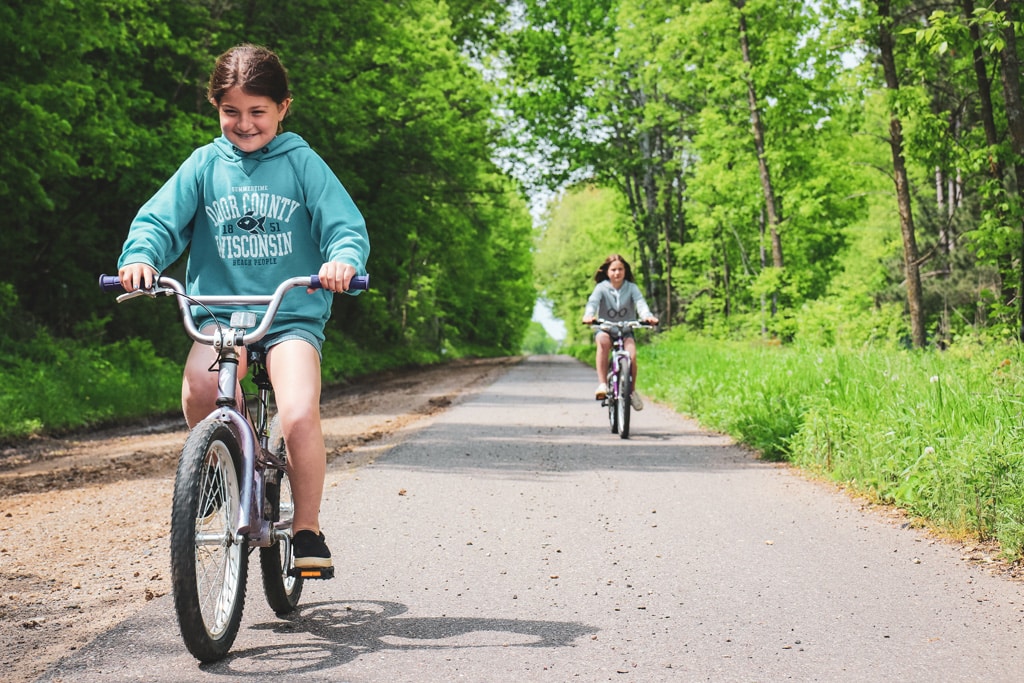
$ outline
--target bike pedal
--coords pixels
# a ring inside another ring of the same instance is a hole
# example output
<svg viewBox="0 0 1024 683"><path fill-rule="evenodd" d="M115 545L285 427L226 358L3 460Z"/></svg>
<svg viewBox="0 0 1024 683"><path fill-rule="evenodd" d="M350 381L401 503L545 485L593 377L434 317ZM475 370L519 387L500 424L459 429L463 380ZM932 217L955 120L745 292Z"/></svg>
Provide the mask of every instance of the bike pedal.
<svg viewBox="0 0 1024 683"><path fill-rule="evenodd" d="M334 566L330 567L312 567L306 568L292 567L288 572L290 576L298 578L309 579L330 579L334 578Z"/></svg>

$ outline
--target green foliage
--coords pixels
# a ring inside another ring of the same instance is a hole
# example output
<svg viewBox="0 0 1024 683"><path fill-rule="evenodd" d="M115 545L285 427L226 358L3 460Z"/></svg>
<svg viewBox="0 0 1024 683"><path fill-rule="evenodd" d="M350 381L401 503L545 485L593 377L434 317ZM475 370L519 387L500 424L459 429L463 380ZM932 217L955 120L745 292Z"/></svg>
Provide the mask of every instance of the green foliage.
<svg viewBox="0 0 1024 683"><path fill-rule="evenodd" d="M374 340L374 348L392 347L396 356L436 356L447 349L493 353L517 351L532 308L533 295L529 214L518 192L492 161L495 132L491 113L492 89L473 62L505 12L500 2L442 4L421 0L401 4L323 0L246 4L133 0L40 1L0 7L0 36L9 48L1 68L0 192L8 217L4 254L5 278L19 294L19 316L65 337L100 310L110 321L91 330L98 341L144 336L166 357L179 357L188 346L182 335L174 334L176 313L172 306L116 306L93 286L97 274L112 270L133 214L196 147L218 135L216 116L205 97L206 78L217 54L239 42L262 41L280 52L290 74L295 101L286 127L303 135L338 174L367 218L373 248L369 266L375 291L357 298L338 297L331 334ZM181 262L170 273L182 278Z"/></svg>
<svg viewBox="0 0 1024 683"><path fill-rule="evenodd" d="M550 336L542 324L532 320L528 327L524 338L522 349L525 354L544 355L557 353L560 348L559 342Z"/></svg>
<svg viewBox="0 0 1024 683"><path fill-rule="evenodd" d="M6 388L0 396L0 443L43 432L53 433L160 413L180 410L181 367L157 356L151 344L137 339L119 342L102 348L53 338L41 329L35 337L25 342L20 354L0 364L0 385Z"/></svg>
<svg viewBox="0 0 1024 683"><path fill-rule="evenodd" d="M784 346L708 340L676 330L638 348L646 393L761 451L767 459L784 459L886 502L895 504L952 532L997 539L1011 558L1024 554L1024 457L1019 446L1024 435L1024 353L1020 346L963 340L945 352L904 350L879 342L858 347Z"/></svg>
<svg viewBox="0 0 1024 683"><path fill-rule="evenodd" d="M923 285L921 302L930 342L947 343L958 335L988 329L999 339L1019 328L1023 203L1014 178L1021 163L1006 141L1011 123L1024 117L1003 95L1018 78L1001 72L1006 32L1020 27L985 5L968 18L956 3L936 11L922 3L896 2L892 7L899 90L887 88L877 57L880 23L875 2L684 1L593 0L569 3L528 0L505 42L510 145L522 166L509 165L526 183L556 190L584 179L618 194L627 214L628 246L636 251L649 295L667 325L680 324L718 336L768 335L785 340L800 337L806 310L837 310L864 321L907 305L901 222L912 217ZM890 140L894 115L901 124L911 206L903 218L897 211ZM775 201L784 269L773 267L764 185L770 180ZM538 270L542 292L570 292L574 272ZM764 132L764 160L771 177L761 175L751 132L751 101ZM745 19L748 54L742 51L738 25ZM985 105L991 104L991 138L985 129ZM547 241L538 257L560 248ZM981 85L991 86L991 98L982 98ZM887 320L880 328L899 330Z"/></svg>
<svg viewBox="0 0 1024 683"><path fill-rule="evenodd" d="M511 32L511 106L535 133L529 140L540 155L556 155L545 168L548 186L556 186L568 177L586 177L617 192L626 208L630 242L652 306L675 322L718 326L709 316L749 312L761 305L759 293L748 288L768 264L758 252L766 246L759 225L764 199L750 127L748 84L766 96L760 116L766 125L766 155L775 175L775 188L783 213L783 242L788 268L781 291L786 307L823 294L836 268L834 256L843 247L844 228L858 204L847 192L847 170L836 160L835 149L847 135L838 115L842 102L839 73L842 48L816 39L832 19L814 5L797 2L747 2L745 11L753 65L745 64L739 41L739 13L734 2L600 2L571 3L525 2L527 22ZM537 169L530 168L529 181L536 182Z"/></svg>
<svg viewBox="0 0 1024 683"><path fill-rule="evenodd" d="M337 297L324 351L324 382L341 382L382 368L438 362L449 357L519 353L534 301L530 214L516 187L492 162L496 134L491 109L493 90L475 64L483 61L482 44L494 36L506 10L500 2L455 3L306 0L290 3L222 3L137 0L41 0L0 6L0 36L7 50L0 66L0 150L0 194L7 211L0 303L3 403L12 421L2 427L4 438L76 427L177 407L181 364L190 342L180 328L175 307L141 300L120 307L94 287L98 273L112 271L130 221L137 210L195 148L218 135L216 116L205 96L206 79L217 55L239 42L261 42L278 51L289 70L295 101L285 127L302 134L338 174L367 219L372 248L369 267L373 289L358 297ZM184 279L182 260L168 274Z"/></svg>

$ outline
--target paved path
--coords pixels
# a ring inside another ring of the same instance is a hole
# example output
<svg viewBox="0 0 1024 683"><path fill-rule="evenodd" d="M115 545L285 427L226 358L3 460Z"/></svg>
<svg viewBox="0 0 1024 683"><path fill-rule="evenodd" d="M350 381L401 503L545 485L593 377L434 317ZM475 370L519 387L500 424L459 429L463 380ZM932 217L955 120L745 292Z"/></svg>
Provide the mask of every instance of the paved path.
<svg viewBox="0 0 1024 683"><path fill-rule="evenodd" d="M116 681L261 680L370 682L479 681L986 681L1021 681L1024 603L1020 585L991 575L961 560L955 549L885 520L828 487L804 480L785 468L758 462L742 450L658 405L635 414L630 441L609 433L605 414L592 399L593 371L565 357L533 357L445 413L363 469L331 473L323 517L340 576L331 582L308 583L298 615L280 620L264 605L257 575L250 585L244 626L227 661L200 668L180 644L169 596L151 602L141 613L58 665L42 681Z"/></svg>

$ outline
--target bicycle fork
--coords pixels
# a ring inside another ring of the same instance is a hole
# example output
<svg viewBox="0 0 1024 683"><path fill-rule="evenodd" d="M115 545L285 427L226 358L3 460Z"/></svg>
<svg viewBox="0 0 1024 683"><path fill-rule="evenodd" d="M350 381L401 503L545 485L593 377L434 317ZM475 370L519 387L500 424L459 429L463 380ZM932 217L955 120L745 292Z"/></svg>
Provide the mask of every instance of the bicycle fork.
<svg viewBox="0 0 1024 683"><path fill-rule="evenodd" d="M609 387L609 391L605 402L614 400L618 398L621 387L619 385L619 376L621 365L621 359L620 350L617 346L612 349L608 376L607 381Z"/></svg>
<svg viewBox="0 0 1024 683"><path fill-rule="evenodd" d="M242 460L241 469L241 485L238 517L236 521L235 542L267 547L271 542L270 522L264 519L259 505L254 505L254 501L263 500L265 481L261 471L257 468L256 455L258 447L253 428L243 414L238 410L236 391L238 384L238 348L229 342L223 347L214 346L219 350L217 408L209 417L232 427L240 442Z"/></svg>

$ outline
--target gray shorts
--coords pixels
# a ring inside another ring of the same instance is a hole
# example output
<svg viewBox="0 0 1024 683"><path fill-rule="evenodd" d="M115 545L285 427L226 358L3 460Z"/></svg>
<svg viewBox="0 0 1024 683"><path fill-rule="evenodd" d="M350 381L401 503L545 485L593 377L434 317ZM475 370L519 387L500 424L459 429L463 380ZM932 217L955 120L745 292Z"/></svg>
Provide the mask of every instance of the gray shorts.
<svg viewBox="0 0 1024 683"><path fill-rule="evenodd" d="M596 330L594 337L596 341L598 335L603 333L607 335L614 340L616 338L621 338L625 339L630 338L634 338L634 334L632 330L624 330L621 335L617 335L606 330Z"/></svg>
<svg viewBox="0 0 1024 683"><path fill-rule="evenodd" d="M264 336L261 340L251 345L255 349L260 349L265 352L269 351L272 347L283 342L297 339L305 341L311 345L316 350L321 361L322 361L322 344L321 340L312 334L304 330L293 329L291 330L281 330L274 332L270 332ZM214 325L211 323L202 326L202 331L205 332Z"/></svg>
<svg viewBox="0 0 1024 683"><path fill-rule="evenodd" d="M322 361L322 342L316 337L310 333L304 330L280 330L282 331L268 333L258 342L253 345L254 348L260 348L268 352L272 347L283 342L297 339L305 341L315 348L321 361Z"/></svg>

